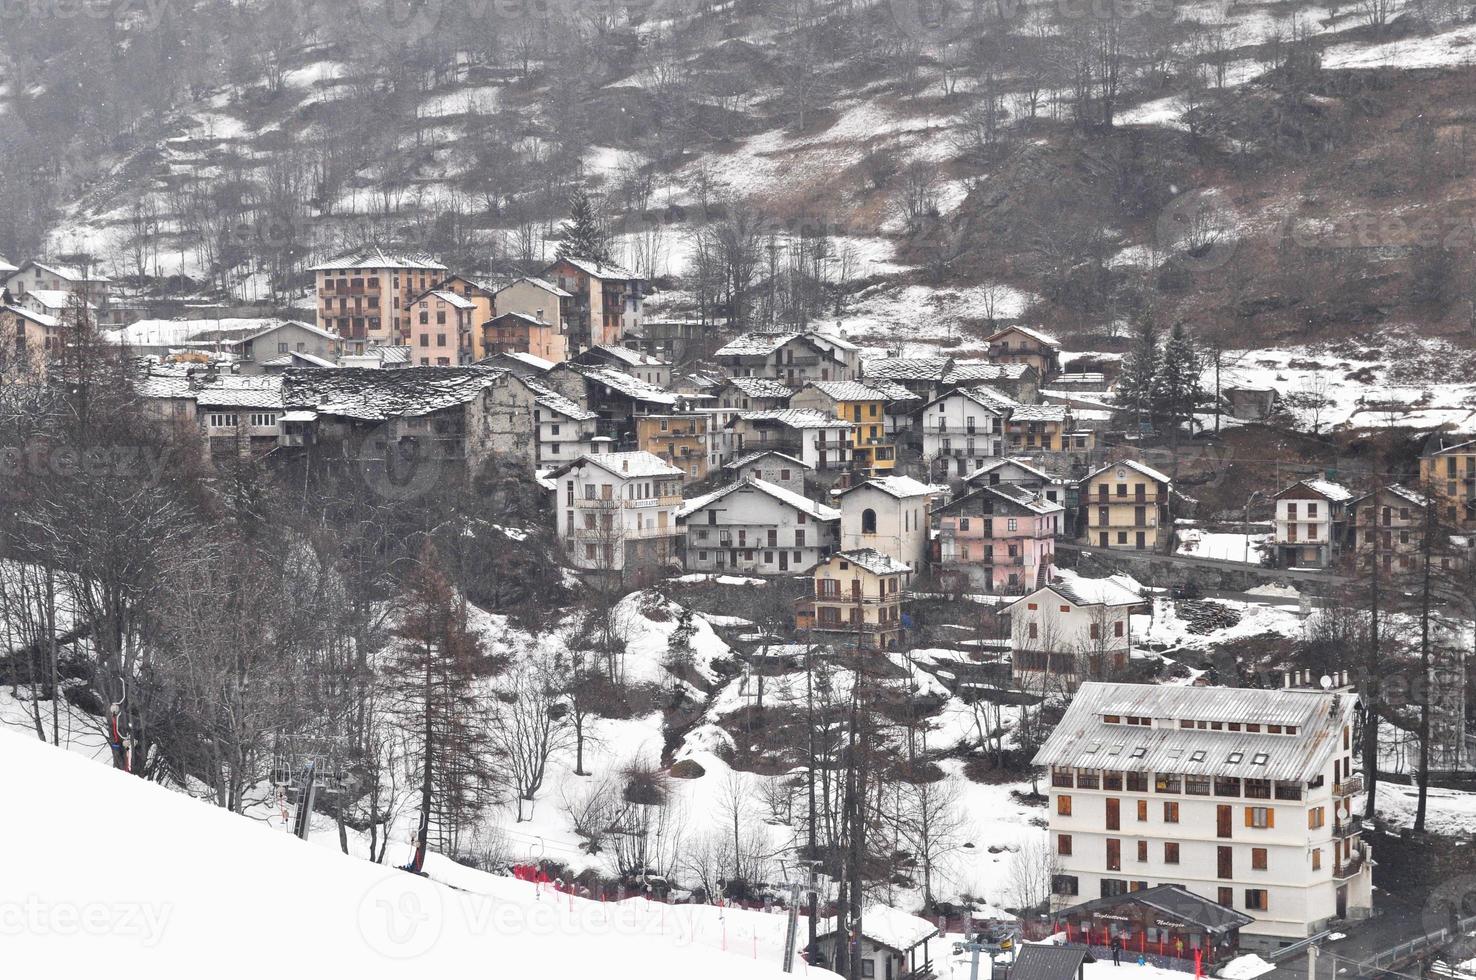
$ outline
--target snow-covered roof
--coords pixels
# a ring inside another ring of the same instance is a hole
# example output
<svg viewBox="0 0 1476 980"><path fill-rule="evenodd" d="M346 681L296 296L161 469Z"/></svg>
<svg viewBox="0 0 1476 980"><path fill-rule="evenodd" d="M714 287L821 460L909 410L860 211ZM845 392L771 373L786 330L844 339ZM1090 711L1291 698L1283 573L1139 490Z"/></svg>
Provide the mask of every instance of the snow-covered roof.
<svg viewBox="0 0 1476 980"><path fill-rule="evenodd" d="M530 353L518 351L510 351L497 355L520 362L536 369L541 372L547 372L556 366L555 362L539 357Z"/></svg>
<svg viewBox="0 0 1476 980"><path fill-rule="evenodd" d="M24 300L34 300L47 310L66 310L72 305L75 294L66 290L38 289L31 288L26 290ZM96 309L95 305L84 301L78 295L75 302L88 309Z"/></svg>
<svg viewBox="0 0 1476 980"><path fill-rule="evenodd" d="M680 401L682 396L665 388L635 377L617 369L609 367L585 367L581 366L578 371L586 378L597 382L635 400L666 405L675 405Z"/></svg>
<svg viewBox="0 0 1476 980"><path fill-rule="evenodd" d="M803 387L818 391L837 402L884 401L888 398L884 393L864 382L858 381L810 381Z"/></svg>
<svg viewBox="0 0 1476 980"><path fill-rule="evenodd" d="M1063 423L1067 421L1070 411L1067 406L1051 404L1023 404L1017 406L1011 413L1011 421L1030 422L1054 422Z"/></svg>
<svg viewBox="0 0 1476 980"><path fill-rule="evenodd" d="M716 357L735 356L766 356L781 348L786 344L802 335L796 332L749 332L738 337L713 352Z"/></svg>
<svg viewBox="0 0 1476 980"><path fill-rule="evenodd" d="M750 398L781 399L789 399L794 393L789 387L776 380L764 378L746 377L735 377L726 379L726 384L734 387Z"/></svg>
<svg viewBox="0 0 1476 980"><path fill-rule="evenodd" d="M59 326L60 322L57 318L50 315L21 307L8 304L5 308L7 312L19 315L36 323L41 326L55 328Z"/></svg>
<svg viewBox="0 0 1476 980"><path fill-rule="evenodd" d="M1428 498L1417 491L1399 484L1387 484L1382 491L1407 501L1418 507L1424 508L1428 502ZM1374 495L1374 490L1358 495L1355 499L1360 502Z"/></svg>
<svg viewBox="0 0 1476 980"><path fill-rule="evenodd" d="M738 469L766 456L775 456L804 469L812 469L810 465L794 457L779 451L770 449L751 453L722 465L726 469Z"/></svg>
<svg viewBox="0 0 1476 980"><path fill-rule="evenodd" d="M875 378L897 381L940 381L952 360L946 357L928 358L888 358L867 359L863 362L862 377L868 380Z"/></svg>
<svg viewBox="0 0 1476 980"><path fill-rule="evenodd" d="M983 496L987 496L1021 508L1032 513L1043 515L1064 511L1064 505L1046 499L1020 486L1011 484L999 484L980 487L958 497L939 509L938 513L946 513L959 509L966 509L961 505Z"/></svg>
<svg viewBox="0 0 1476 980"><path fill-rule="evenodd" d="M581 455L578 459L553 471L549 476L557 476L577 466L587 463L592 464L622 478L679 477L685 476L685 471L646 451L631 451L625 452Z"/></svg>
<svg viewBox="0 0 1476 980"><path fill-rule="evenodd" d="M412 367L388 372L371 368L342 368L333 371L311 370L289 370L282 375L284 402L290 407L316 410L323 414L368 421L379 421L400 417L424 415L466 403L506 375L505 371L487 368L465 367Z"/></svg>
<svg viewBox="0 0 1476 980"><path fill-rule="evenodd" d="M1280 497L1299 486L1303 487L1334 503L1344 502L1351 499L1355 496L1353 491L1341 485L1325 479L1312 478L1301 480L1276 494Z"/></svg>
<svg viewBox="0 0 1476 980"><path fill-rule="evenodd" d="M539 277L525 276L499 288L494 295L498 295L515 285L524 282L529 283L539 288L554 294L561 298L572 298L572 294L553 283Z"/></svg>
<svg viewBox="0 0 1476 980"><path fill-rule="evenodd" d="M1002 364L978 361L979 362L958 362L953 364L942 379L944 383L962 385L980 381L1020 380L1028 373L1035 373L1035 369L1029 365L1021 363L1012 363Z"/></svg>
<svg viewBox="0 0 1476 980"><path fill-rule="evenodd" d="M522 383L535 395L535 403L576 421L590 421L598 418L598 413L592 411L534 379L523 379Z"/></svg>
<svg viewBox="0 0 1476 980"><path fill-rule="evenodd" d="M595 278L613 280L644 281L644 277L612 264L603 264L587 259L565 256L557 260L566 262Z"/></svg>
<svg viewBox="0 0 1476 980"><path fill-rule="evenodd" d="M212 380L204 382L195 393L195 400L201 407L217 407L279 409L284 408L282 377L278 376L260 376L220 375Z"/></svg>
<svg viewBox="0 0 1476 980"><path fill-rule="evenodd" d="M212 342L231 343L256 339L280 328L290 325L327 340L338 341L337 335L306 322L276 318L206 318L184 320L150 319L141 320L117 330L104 332L104 338L112 343L140 347L175 347Z"/></svg>
<svg viewBox="0 0 1476 980"><path fill-rule="evenodd" d="M1053 336L1036 329L1024 326L1017 325L1005 328L988 337L987 341L991 343L1011 333L1019 333L1031 338L1044 345L1059 349L1062 343Z"/></svg>
<svg viewBox="0 0 1476 980"><path fill-rule="evenodd" d="M876 902L863 907L861 918L861 933L865 939L899 953L906 953L939 933L937 926L928 920ZM833 916L817 924L818 936L834 935L838 928L836 920Z"/></svg>
<svg viewBox="0 0 1476 980"><path fill-rule="evenodd" d="M965 477L965 482L971 482L976 479L987 475L995 470L1008 465L1013 465L1044 481L1051 482L1056 478L1036 467L1027 458L1007 457L1000 457L986 463Z"/></svg>
<svg viewBox="0 0 1476 980"><path fill-rule="evenodd" d="M99 274L88 274L75 267L27 259L17 271L23 271L30 268L35 268L72 282L106 284L112 281L109 277Z"/></svg>
<svg viewBox="0 0 1476 980"><path fill-rule="evenodd" d="M840 497L863 488L877 489L899 499L906 499L918 496L941 494L947 492L947 487L923 483L909 476L901 475L890 475L882 477L874 477L843 490L834 492L835 496Z"/></svg>
<svg viewBox="0 0 1476 980"><path fill-rule="evenodd" d="M0 275L6 275L18 271L18 267L7 260L2 256L0 256Z"/></svg>
<svg viewBox="0 0 1476 980"><path fill-rule="evenodd" d="M919 400L921 396L914 393L901 384L891 380L879 378L868 378L863 381L867 386L880 393L884 399L890 402L911 401Z"/></svg>
<svg viewBox="0 0 1476 980"><path fill-rule="evenodd" d="M551 323L526 312L518 311L507 311L496 315L488 322L495 323L509 319L518 320L530 325L540 327L550 327Z"/></svg>
<svg viewBox="0 0 1476 980"><path fill-rule="evenodd" d="M475 308L475 303L456 293L448 290L432 290L431 294L456 309L461 310Z"/></svg>
<svg viewBox="0 0 1476 980"><path fill-rule="evenodd" d="M327 368L338 367L334 362L308 352L290 351L260 363L264 367L288 367L298 363L308 367Z"/></svg>
<svg viewBox="0 0 1476 980"><path fill-rule="evenodd" d="M770 422L796 429L812 429L853 428L852 423L838 419L819 411L795 409L778 409L766 411L743 412L738 415L739 420L763 424Z"/></svg>
<svg viewBox="0 0 1476 980"><path fill-rule="evenodd" d="M309 272L345 270L400 269L435 271L446 271L447 267L441 263L423 256L417 256L387 253L379 248L370 251L346 254L333 260L309 267Z"/></svg>
<svg viewBox="0 0 1476 980"><path fill-rule="evenodd" d="M1020 407L1020 403L995 389L984 385L958 389L934 399L915 411L925 412L929 408L936 404L956 397L971 401L994 414L1003 416L1012 412Z"/></svg>
<svg viewBox="0 0 1476 980"><path fill-rule="evenodd" d="M809 336L819 343L831 346L839 350L858 351L862 348L843 337L821 331L813 331Z"/></svg>
<svg viewBox="0 0 1476 980"><path fill-rule="evenodd" d="M1032 762L1036 765L1304 782L1325 772L1329 760L1342 749L1338 733L1357 709L1358 699L1337 692L1092 682L1081 683L1065 714ZM1106 721L1105 717L1148 717L1156 722L1151 726L1132 726ZM1219 724L1220 730L1180 727L1184 720ZM1260 724L1261 732L1229 731L1227 724ZM1270 725L1281 726L1283 733L1273 734L1267 730ZM1296 735L1284 734L1286 726L1295 726Z"/></svg>
<svg viewBox="0 0 1476 980"><path fill-rule="evenodd" d="M1110 607L1139 605L1146 601L1135 581L1128 577L1118 575L1095 579L1063 574L1056 580L1035 590L1012 603L1009 609L1046 591L1050 591L1077 606L1105 605Z"/></svg>
<svg viewBox="0 0 1476 980"><path fill-rule="evenodd" d="M840 511L811 500L799 494L766 481L750 478L735 483L708 494L687 500L676 514L680 519L703 509L733 493L746 489L756 490L790 507L800 511L817 521L834 521L840 519Z"/></svg>
<svg viewBox="0 0 1476 980"><path fill-rule="evenodd" d="M615 345L597 345L589 349L593 351L600 351L630 366L646 367L666 366L666 362L631 348Z"/></svg>
<svg viewBox="0 0 1476 980"><path fill-rule="evenodd" d="M1138 472L1153 480L1167 484L1172 482L1170 477L1155 469L1139 461L1128 459L1123 459L1116 461L1110 462L1090 472L1085 479L1083 483L1102 473L1120 466L1125 466Z"/></svg>

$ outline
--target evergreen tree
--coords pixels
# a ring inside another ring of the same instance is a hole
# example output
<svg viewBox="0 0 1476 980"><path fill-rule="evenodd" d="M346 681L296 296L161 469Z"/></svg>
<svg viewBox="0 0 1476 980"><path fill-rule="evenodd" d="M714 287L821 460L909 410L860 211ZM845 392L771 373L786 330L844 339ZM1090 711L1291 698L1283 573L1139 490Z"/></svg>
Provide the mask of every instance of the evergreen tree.
<svg viewBox="0 0 1476 980"><path fill-rule="evenodd" d="M1204 365L1197 345L1181 324L1176 323L1164 347L1154 401L1156 416L1163 418L1175 429L1181 424L1191 422L1194 414L1204 399L1202 380Z"/></svg>
<svg viewBox="0 0 1476 980"><path fill-rule="evenodd" d="M605 264L610 263L609 244L604 226L588 192L580 185L570 195L570 216L560 227L560 243L556 252L558 258L573 258Z"/></svg>
<svg viewBox="0 0 1476 980"><path fill-rule="evenodd" d="M1130 415L1134 422L1152 421L1163 362L1158 328L1151 318L1144 316L1135 329L1133 346L1126 357L1118 389L1118 404L1125 415Z"/></svg>

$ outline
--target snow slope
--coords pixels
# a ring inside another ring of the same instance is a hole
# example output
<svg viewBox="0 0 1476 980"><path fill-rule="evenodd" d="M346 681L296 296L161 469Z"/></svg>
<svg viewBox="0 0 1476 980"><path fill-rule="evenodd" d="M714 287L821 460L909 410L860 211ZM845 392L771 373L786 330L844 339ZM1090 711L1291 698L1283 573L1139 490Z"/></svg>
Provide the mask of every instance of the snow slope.
<svg viewBox="0 0 1476 980"><path fill-rule="evenodd" d="M742 980L781 975L776 962L741 958L685 941L679 930L651 917L597 915L590 902L564 898L560 910L549 893L512 881L479 896L299 842L287 835L11 732L0 732L0 769L27 790L34 805L7 808L4 827L13 846L0 885L0 931L12 975L81 976L104 964L116 976L194 977L205 967L215 976L242 976L275 966L287 975L406 976L407 960L416 976L494 968L503 975L604 977L701 976L710 980Z"/></svg>

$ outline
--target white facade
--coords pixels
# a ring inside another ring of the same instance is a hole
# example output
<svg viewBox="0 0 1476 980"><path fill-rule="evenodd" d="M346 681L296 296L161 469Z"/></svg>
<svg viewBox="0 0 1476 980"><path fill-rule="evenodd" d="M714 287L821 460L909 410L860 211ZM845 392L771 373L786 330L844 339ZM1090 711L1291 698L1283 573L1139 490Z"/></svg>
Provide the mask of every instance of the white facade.
<svg viewBox="0 0 1476 980"><path fill-rule="evenodd" d="M960 390L929 403L921 411L923 454L931 477L941 479L951 476L962 477L984 465L989 460L1005 455L1008 449L1005 423L1011 401L1001 395L982 395L972 390Z"/></svg>
<svg viewBox="0 0 1476 980"><path fill-rule="evenodd" d="M841 551L872 549L907 565L916 573L924 567L929 555L931 502L939 489L906 477L891 476L875 478L844 491L840 497L841 521Z"/></svg>
<svg viewBox="0 0 1476 980"><path fill-rule="evenodd" d="M1112 578L1096 580L1078 578L1046 585L1010 605L1012 668L1015 685L1026 690L1053 692L1074 688L1084 674L1100 678L1117 674L1128 667L1132 645L1131 613L1146 601L1135 590Z"/></svg>
<svg viewBox="0 0 1476 980"><path fill-rule="evenodd" d="M686 533L685 568L705 572L733 570L756 574L793 574L806 571L837 549L840 511L817 504L781 487L755 480L746 480L702 497L687 501L679 514Z"/></svg>
<svg viewBox="0 0 1476 980"><path fill-rule="evenodd" d="M577 568L617 572L636 566L660 565L676 561L680 531L675 515L682 505L681 492L683 471L644 451L585 456L552 472L549 477L555 483L557 498L557 529L572 562Z"/></svg>
<svg viewBox="0 0 1476 980"><path fill-rule="evenodd" d="M1337 484L1322 480L1305 480L1280 492L1275 499L1274 540L1281 563L1286 566L1327 567L1341 550L1346 523L1346 503L1353 498L1352 492Z"/></svg>
<svg viewBox="0 0 1476 980"><path fill-rule="evenodd" d="M1052 905L1058 908L1136 888L1172 883L1256 919L1241 930L1242 947L1277 948L1316 933L1334 919L1366 916L1372 905L1370 859L1350 804L1362 781L1352 774L1352 729L1357 702L1351 694L1087 683L1082 686L1067 713L1034 761L1051 767L1050 834L1057 867Z"/></svg>

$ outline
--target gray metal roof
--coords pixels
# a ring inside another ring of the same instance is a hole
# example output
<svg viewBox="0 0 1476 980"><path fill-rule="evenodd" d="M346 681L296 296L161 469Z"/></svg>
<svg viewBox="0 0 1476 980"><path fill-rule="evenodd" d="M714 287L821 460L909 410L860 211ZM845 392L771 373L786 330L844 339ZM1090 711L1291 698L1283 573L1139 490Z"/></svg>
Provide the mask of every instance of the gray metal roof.
<svg viewBox="0 0 1476 980"><path fill-rule="evenodd" d="M1063 718L1034 758L1035 765L1132 772L1156 772L1305 782L1325 771L1328 760L1339 747L1341 727L1349 723L1357 700L1349 695L1325 692L1087 682L1081 685ZM1296 735L1179 728L1178 721L1185 720L1297 726ZM1151 717L1154 727L1106 723L1103 715Z"/></svg>
<svg viewBox="0 0 1476 980"><path fill-rule="evenodd" d="M1116 909L1128 904L1139 904L1171 915L1175 918L1194 925L1214 934L1221 934L1251 924L1254 918L1195 894L1178 885L1165 884L1133 892L1090 900L1057 913L1058 917L1100 910Z"/></svg>
<svg viewBox="0 0 1476 980"><path fill-rule="evenodd" d="M1077 944L1049 945L1026 944L1021 946L1016 959L1009 972L1009 980L1075 980L1084 963L1096 961L1086 946Z"/></svg>

